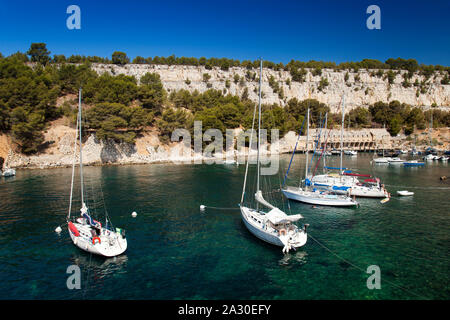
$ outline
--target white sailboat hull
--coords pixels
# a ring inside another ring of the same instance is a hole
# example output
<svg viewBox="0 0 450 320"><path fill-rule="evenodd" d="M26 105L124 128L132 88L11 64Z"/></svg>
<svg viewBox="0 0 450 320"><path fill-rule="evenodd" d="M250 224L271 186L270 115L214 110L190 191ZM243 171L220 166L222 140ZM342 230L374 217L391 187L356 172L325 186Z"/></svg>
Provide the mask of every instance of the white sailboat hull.
<svg viewBox="0 0 450 320"><path fill-rule="evenodd" d="M399 158L392 158L387 162L390 162L388 163L392 165L399 164L403 164L405 161Z"/></svg>
<svg viewBox="0 0 450 320"><path fill-rule="evenodd" d="M99 235L100 241L92 241L92 237L89 237L88 232L88 227L84 225L77 223L73 223L75 227L79 230L80 234L77 237L69 228L68 230L73 243L76 246L82 250L93 254L100 255L106 257L112 257L117 256L121 254L126 251L127 247L127 240L115 232L109 231L111 235L109 236L103 235Z"/></svg>
<svg viewBox="0 0 450 320"><path fill-rule="evenodd" d="M321 195L315 192L311 192L302 190L297 188L288 188L286 189L282 189L283 194L289 199L299 201L305 203L316 205L331 206L339 206L344 207L355 206L359 204L350 198L341 196L331 195Z"/></svg>
<svg viewBox="0 0 450 320"><path fill-rule="evenodd" d="M390 159L392 159L387 157L383 157L381 158L377 158L373 159L374 163L381 164L388 164Z"/></svg>
<svg viewBox="0 0 450 320"><path fill-rule="evenodd" d="M320 175L322 176L316 176L312 178L312 185L320 189L331 190L337 194L342 195L347 195L359 197L380 198L384 198L389 196L389 193L383 188L375 186L358 185L358 180L353 177L347 176L343 176L339 177Z"/></svg>
<svg viewBox="0 0 450 320"><path fill-rule="evenodd" d="M363 186L352 186L350 190L350 196L362 197L375 198L382 198L389 197L389 193L384 189L373 187L374 188Z"/></svg>
<svg viewBox="0 0 450 320"><path fill-rule="evenodd" d="M250 209L246 207L241 207L241 216L244 223L246 227L253 235L262 240L273 245L284 247L286 243L283 243L283 236L280 236L278 231L267 227L268 225L267 221L264 220L263 215L260 214L255 210ZM298 230L294 237L295 241L290 243L293 248L298 248L306 244L307 240L307 233L303 230ZM260 219L261 223L256 222L252 219L252 215L257 215Z"/></svg>

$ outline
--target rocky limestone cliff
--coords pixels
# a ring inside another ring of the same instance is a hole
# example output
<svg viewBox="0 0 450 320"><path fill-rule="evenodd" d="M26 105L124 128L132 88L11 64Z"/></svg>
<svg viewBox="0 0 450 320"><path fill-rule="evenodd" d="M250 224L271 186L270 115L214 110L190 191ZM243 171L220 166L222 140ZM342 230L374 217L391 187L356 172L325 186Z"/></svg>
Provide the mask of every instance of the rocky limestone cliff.
<svg viewBox="0 0 450 320"><path fill-rule="evenodd" d="M346 96L346 111L359 106L366 107L378 101L389 102L394 100L427 109L433 104L443 108L450 108L450 85L440 85L442 77L438 72L429 79L426 87L426 93L420 94L417 98L416 92L418 88L413 85L406 89L402 84L403 79L401 75L397 75L393 84L389 84L387 80L370 75L371 71L361 69L358 73L349 72L349 79L345 81L346 70L340 71L324 69L321 76L313 76L310 71L306 76L306 81L302 83L291 81L290 86L285 82L291 78L289 71L276 71L264 68L262 90L264 94L262 102L267 104L276 103L284 106L288 100L295 97L300 100L310 98L315 99L330 106L332 112L340 112L340 104L343 92ZM203 92L211 88L220 90L224 90L228 93L241 96L247 86L249 98L254 101L258 100L257 90L258 86L257 80L234 83L234 75L238 74L240 78L245 78L247 70L240 67L232 67L227 72L216 67L211 70L207 70L202 66L174 66L160 65L128 64L123 66L107 64L93 64L92 68L100 74L107 72L111 74L123 74L135 76L138 80L147 72L160 74L164 87L170 92L185 89L191 91L197 90ZM278 93L274 93L268 82L272 74L284 93L284 98L280 99ZM327 78L329 83L322 91L318 89L321 77ZM425 78L416 73L410 81L412 85L417 78L420 83ZM203 80L203 73L208 73L211 77L209 81L210 88ZM226 80L229 80L230 87L226 89ZM253 74L259 70L252 70ZM407 71L400 71L403 75Z"/></svg>
<svg viewBox="0 0 450 320"><path fill-rule="evenodd" d="M182 142L172 142L168 144L161 143L156 131L146 131L136 139L136 144L118 143L111 140L107 141L99 141L92 133L83 143L83 164L88 165L119 164L137 164L167 162L192 162L213 161L225 159L233 159L237 156L244 161L242 157L248 154L248 148L241 148L237 150L237 141L242 129L234 129L234 144L229 149L217 154L213 157L206 154L196 153ZM27 156L14 151L14 144L5 136L1 136L0 150L9 167L16 168L40 168L67 167L72 165L75 139L75 129L65 125L63 121L56 120L44 134L48 146L43 153ZM381 144L386 148L391 146L389 133L384 129L365 129L361 130L350 130L344 134L344 147L362 150L372 149L376 146ZM299 136L295 132L290 132L272 145L266 144L261 148L271 154L292 152ZM338 143L338 130L332 130L330 136L330 145ZM301 136L296 150L305 150L306 136ZM319 133L312 129L310 135L314 137ZM256 154L256 144L249 154ZM310 137L310 150L314 147Z"/></svg>

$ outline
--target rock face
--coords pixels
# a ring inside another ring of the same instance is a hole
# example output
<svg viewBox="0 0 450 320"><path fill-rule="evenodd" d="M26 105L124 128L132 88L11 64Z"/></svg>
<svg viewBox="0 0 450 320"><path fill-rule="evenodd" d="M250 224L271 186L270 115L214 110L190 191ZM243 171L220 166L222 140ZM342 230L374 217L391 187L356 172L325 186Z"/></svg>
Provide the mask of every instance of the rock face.
<svg viewBox="0 0 450 320"><path fill-rule="evenodd" d="M394 100L420 107L428 108L433 104L445 109L450 108L450 85L440 85L441 75L437 73L427 81L426 93L416 95L418 87L412 86L408 88L402 86L402 75L397 75L393 84L389 85L387 80L374 76L365 70L360 70L358 74L350 72L346 82L345 77L347 71L323 70L321 77L308 72L303 83L288 81L291 77L288 71L275 71L265 68L263 83L263 103L277 103L284 106L288 100L295 97L300 100L311 98L316 99L330 106L332 112L339 112L342 94L346 95L346 111L359 106L367 106L378 101L388 102ZM92 68L99 73L123 74L135 76L139 80L147 72L159 74L165 88L170 92L182 89L203 92L211 88L225 91L231 94L240 96L247 87L249 98L254 101L258 100L257 70L251 70L253 80L246 79L247 70L236 66L226 71L215 68L207 71L204 67L184 66L149 65L130 64L122 66L102 64L93 64ZM83 144L83 162L88 165L169 162L178 162L216 159L204 154L196 153L182 142L173 142L168 145L161 143L156 132L145 132L133 144L100 141L92 134ZM76 130L60 122L51 125L44 135L48 146L44 153L28 156L15 152L10 138L0 134L0 155L11 168L41 168L71 166L73 161L73 149ZM385 129L365 129L361 130L346 130L344 137L344 147L349 149L368 150L398 146L400 142L393 141ZM271 146L265 146L271 154L291 152L294 148L298 137L295 132L290 132ZM216 158L240 156L248 153L247 147L239 150L229 149L218 155ZM328 148L339 147L340 136L338 131L332 130L329 135ZM272 75L279 86L283 89L284 97L273 91L268 80ZM301 136L297 148L305 151L306 137ZM329 85L320 90L318 88L322 77L328 79ZM423 77L416 74L409 82L422 81ZM202 81L205 73L210 75L208 82ZM245 81L233 81L236 74ZM236 128L234 132L236 138L242 130ZM311 129L310 135L313 137L318 133ZM250 155L256 154L255 150L251 150ZM310 149L314 148L311 141Z"/></svg>
<svg viewBox="0 0 450 320"><path fill-rule="evenodd" d="M411 85L408 89L402 85L404 70L395 78L394 83L390 84L382 77L371 76L372 71L362 70L357 73L349 72L348 80L344 81L347 70L339 71L324 69L321 76L313 76L309 70L303 83L291 81L290 85L285 83L291 77L288 71L276 71L264 68L262 90L264 94L262 102L267 104L276 103L284 106L289 99L294 98L301 100L312 98L329 105L332 112L340 112L340 101L344 92L346 96L346 110L361 106L366 107L378 101L389 102L395 100L415 106L425 108L429 107L434 103L438 106L444 108L450 108L450 85L440 85L442 76L438 73L431 77L425 86L426 93L420 93L417 97L418 86ZM248 89L249 100L257 101L258 77L258 70L250 70L252 74L256 73L255 81L246 79L247 70L240 67L232 67L227 72L216 67L211 70L207 70L202 66L175 66L159 65L129 64L122 66L106 64L93 64L91 68L101 74L107 72L111 74L124 74L134 76L139 80L146 72L158 73L166 90L170 92L185 89L191 91L197 90L201 92L211 89L224 90L228 93L241 96L245 89ZM283 90L284 97L280 97L269 85L268 80L272 75ZM416 74L409 80L412 85L417 79L419 83L426 79L422 76ZM329 85L321 90L318 89L322 77L328 79ZM208 83L203 80L203 76L207 72L211 77ZM235 75L246 80L234 82ZM230 88L225 88L228 81Z"/></svg>
<svg viewBox="0 0 450 320"><path fill-rule="evenodd" d="M106 141L99 141L92 133L83 143L83 164L88 165L119 164L139 164L161 162L179 162L209 163L238 157L240 161L245 161L242 157L248 154L249 150L238 142L243 129L234 129L234 139L228 150L217 150L214 156L207 153L207 149L196 153L191 148L190 144L186 145L182 142L172 142L166 145L161 143L156 132L145 132L137 139L135 144L117 143L111 140ZM6 159L9 167L16 168L40 168L67 167L72 165L75 139L75 129L61 124L54 124L45 134L45 140L50 144L44 153L28 156L14 152L10 146ZM384 129L348 130L344 136L344 147L361 150L372 150L382 143L384 148L390 147L390 134ZM274 155L280 153L292 152L298 140L297 150L304 151L306 146L306 137L302 135L299 139L297 133L290 132L272 144L262 143L262 153ZM339 145L339 134L337 129L330 132L321 134L331 137L328 142L330 147ZM320 133L316 130L310 130L310 150L314 149L313 138ZM252 156L256 154L256 148L255 137L253 137L253 149L249 151ZM77 163L79 160L78 149L77 151Z"/></svg>

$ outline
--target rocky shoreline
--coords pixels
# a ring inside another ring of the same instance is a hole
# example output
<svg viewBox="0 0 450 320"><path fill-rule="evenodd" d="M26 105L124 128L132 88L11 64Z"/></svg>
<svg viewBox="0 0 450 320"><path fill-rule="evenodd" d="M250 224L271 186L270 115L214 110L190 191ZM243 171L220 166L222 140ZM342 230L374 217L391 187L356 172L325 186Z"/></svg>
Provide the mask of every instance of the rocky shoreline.
<svg viewBox="0 0 450 320"><path fill-rule="evenodd" d="M177 163L181 164L219 162L226 160L237 160L243 163L248 153L247 147L236 150L237 138L243 129L235 129L233 144L227 151L218 152L215 157L207 156L200 152L195 153L190 144L186 146L183 142L172 142L165 144L161 142L156 131L147 131L137 138L135 144L123 143L118 143L111 140L105 141L98 140L93 132L83 143L83 163L87 166ZM75 136L75 129L63 124L54 123L44 134L47 147L43 152L33 155L26 155L13 151L17 149L11 138L0 134L0 157L5 159L5 167L20 169L38 169L71 167L73 162L73 152ZM411 149L413 142L405 136L391 137L385 129L361 129L359 130L347 130L344 135L344 149L349 149L363 151L370 151L382 149ZM262 148L266 155L289 153L293 151L298 139L297 150L301 152L305 150L306 144L306 135L299 138L296 133L291 131L277 141L272 144L264 144ZM450 127L434 131L434 136L445 142L436 147L440 150L445 150L449 149L450 133ZM330 150L333 146L339 149L339 130L334 129L327 143ZM312 138L317 134L313 128L310 132L310 151L314 147ZM256 155L256 147L250 150L250 156ZM425 140L428 133L424 131L420 134ZM417 146L418 151L425 148Z"/></svg>

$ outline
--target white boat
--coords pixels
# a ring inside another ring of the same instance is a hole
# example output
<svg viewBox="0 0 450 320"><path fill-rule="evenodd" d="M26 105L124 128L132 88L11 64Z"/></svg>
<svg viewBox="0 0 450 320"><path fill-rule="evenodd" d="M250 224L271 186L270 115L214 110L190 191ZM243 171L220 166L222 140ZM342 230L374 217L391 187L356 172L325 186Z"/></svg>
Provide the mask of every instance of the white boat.
<svg viewBox="0 0 450 320"><path fill-rule="evenodd" d="M377 158L373 159L374 163L381 164L388 164L391 159L390 157L379 157L381 158Z"/></svg>
<svg viewBox="0 0 450 320"><path fill-rule="evenodd" d="M67 220L69 234L74 245L83 250L88 252L106 257L112 257L122 254L127 248L127 241L125 237L125 231L121 229L112 227L112 223L106 213L105 225L102 225L101 222L95 220L91 217L91 213L85 202L83 174L82 142L82 127L81 88L79 94L79 110L77 120L77 132L75 136L74 151L69 209ZM75 167L76 161L77 139L78 134L80 143L79 157L81 196L81 200L82 206L80 210L80 217L77 218L71 217Z"/></svg>
<svg viewBox="0 0 450 320"><path fill-rule="evenodd" d="M238 163L235 161L237 160L225 160L223 163L229 165Z"/></svg>
<svg viewBox="0 0 450 320"><path fill-rule="evenodd" d="M5 170L4 168L3 175L5 177L15 176L16 172L15 169L10 168L6 168ZM1 175L1 170L0 173Z"/></svg>
<svg viewBox="0 0 450 320"><path fill-rule="evenodd" d="M258 109L258 129L257 170L257 178L256 191L254 198L256 201L256 208L251 208L244 205L244 201L249 163L248 158L247 160L243 188L240 205L241 217L246 228L256 237L266 242L283 248L283 253L287 253L292 249L298 248L306 244L307 239L306 224L303 229L293 223L304 217L299 214L293 215L289 215L267 202L263 197L260 187L260 141L261 130L260 126L261 122L261 101L262 67L262 58L260 64L259 100ZM255 106L252 125L252 133L250 137L250 145L252 145L256 111L256 104ZM261 205L266 208L271 210L267 212L260 208Z"/></svg>
<svg viewBox="0 0 450 320"><path fill-rule="evenodd" d="M318 150L314 152L315 155L320 156L331 156L332 154L332 153L328 151Z"/></svg>
<svg viewBox="0 0 450 320"><path fill-rule="evenodd" d="M312 190L312 187L310 185L309 180L305 179L304 188L291 186L283 187L281 191L288 199L298 201L305 203L316 205L331 206L357 206L358 204L356 201L349 197L344 195L338 195L335 193L328 190ZM310 111L308 107L307 112L307 125L306 144L307 148L306 152L305 171L305 177L308 177L308 169L309 163L308 159L309 131L309 117ZM325 123L325 128L327 125L327 116L326 114ZM293 152L293 156L295 152Z"/></svg>
<svg viewBox="0 0 450 320"><path fill-rule="evenodd" d="M305 203L316 205L345 207L356 206L358 205L358 202L347 196L337 194L328 190L304 190L301 188L297 188L288 186L282 190L283 194L289 199L299 201Z"/></svg>
<svg viewBox="0 0 450 320"><path fill-rule="evenodd" d="M420 162L416 160L409 160L411 161L407 161L403 162L403 165L406 167L413 167L424 166L425 164L424 162Z"/></svg>
<svg viewBox="0 0 450 320"><path fill-rule="evenodd" d="M405 190L401 190L403 191L397 191L397 194L401 196L410 196L414 195L414 192L412 192Z"/></svg>
<svg viewBox="0 0 450 320"><path fill-rule="evenodd" d="M362 182L359 181L357 177L363 177L370 178L370 175L361 175L349 173L343 170L342 160L342 152L341 154L340 161L339 174L328 174L316 175L312 177L308 177L312 186L318 189L329 190L335 192L336 194L348 196L382 198L389 197L390 195L381 183L379 179L367 179ZM345 95L342 100L342 112L340 145L342 151L343 141L344 119L345 111L344 113L345 99Z"/></svg>
<svg viewBox="0 0 450 320"><path fill-rule="evenodd" d="M445 156L441 156L439 159L440 161L447 162L449 159L449 157Z"/></svg>
<svg viewBox="0 0 450 320"><path fill-rule="evenodd" d="M425 156L424 155L423 160L427 161L431 161L438 160L439 158L438 156L431 154L429 154Z"/></svg>
<svg viewBox="0 0 450 320"><path fill-rule="evenodd" d="M345 150L344 153L345 155L356 156L357 156L357 151L351 150Z"/></svg>
<svg viewBox="0 0 450 320"><path fill-rule="evenodd" d="M295 249L304 246L307 241L306 225L302 230L293 223L304 217L300 214L292 215L288 215L279 209L275 207L268 212L265 212L259 209L254 209L244 206L240 206L242 220L249 231L258 238L270 244L282 247L283 253L288 253L291 249Z"/></svg>
<svg viewBox="0 0 450 320"><path fill-rule="evenodd" d="M342 180L343 176L336 177L332 175L326 176L322 175L320 176L316 176L312 178L312 183L315 188L326 190L330 190L340 195L344 195L360 197L378 198L382 198L389 197L389 193L384 187L384 185L380 184L379 179L366 179L364 183L361 182L357 179L347 180L349 179L343 179Z"/></svg>
<svg viewBox="0 0 450 320"><path fill-rule="evenodd" d="M397 157L392 157L394 158L391 158L388 160L389 164L403 164L405 161Z"/></svg>

